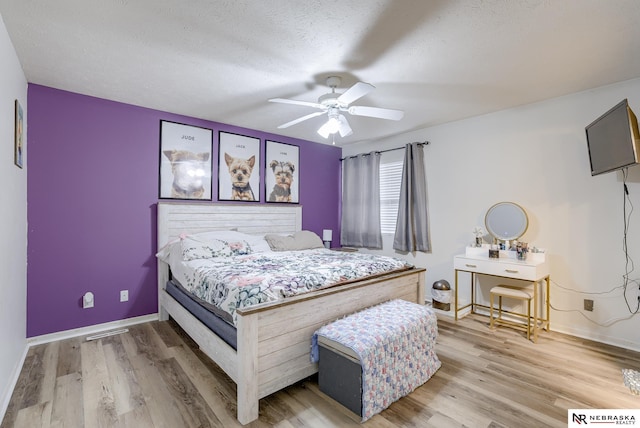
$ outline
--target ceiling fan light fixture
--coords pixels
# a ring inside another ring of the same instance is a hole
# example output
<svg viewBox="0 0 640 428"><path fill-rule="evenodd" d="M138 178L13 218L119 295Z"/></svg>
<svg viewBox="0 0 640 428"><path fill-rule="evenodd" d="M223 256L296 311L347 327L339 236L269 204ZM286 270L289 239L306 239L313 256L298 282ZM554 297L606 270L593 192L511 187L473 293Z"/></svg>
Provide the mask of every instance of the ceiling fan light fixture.
<svg viewBox="0 0 640 428"><path fill-rule="evenodd" d="M326 124L328 128L330 134L337 133L340 127L340 121L335 117L331 117Z"/></svg>
<svg viewBox="0 0 640 428"><path fill-rule="evenodd" d="M329 136L330 135L328 131L324 130L322 126L320 129L318 129L317 133L324 138L327 139Z"/></svg>
<svg viewBox="0 0 640 428"><path fill-rule="evenodd" d="M339 131L340 123L337 118L331 117L325 124L318 129L318 134L327 139L329 135L334 134Z"/></svg>
<svg viewBox="0 0 640 428"><path fill-rule="evenodd" d="M350 135L353 133L352 129L349 124L344 115L339 115L339 132L341 137L345 137Z"/></svg>
<svg viewBox="0 0 640 428"><path fill-rule="evenodd" d="M329 135L334 134L342 129L341 116L344 120L344 116L338 114L338 109L334 108L331 108L328 114L329 118L327 122L317 130L318 134L327 139Z"/></svg>
<svg viewBox="0 0 640 428"><path fill-rule="evenodd" d="M345 137L350 135L353 133L352 129L349 124L344 115L339 114L335 114L330 116L329 120L321 127L316 132L324 138L328 138L329 136L339 132L341 137Z"/></svg>

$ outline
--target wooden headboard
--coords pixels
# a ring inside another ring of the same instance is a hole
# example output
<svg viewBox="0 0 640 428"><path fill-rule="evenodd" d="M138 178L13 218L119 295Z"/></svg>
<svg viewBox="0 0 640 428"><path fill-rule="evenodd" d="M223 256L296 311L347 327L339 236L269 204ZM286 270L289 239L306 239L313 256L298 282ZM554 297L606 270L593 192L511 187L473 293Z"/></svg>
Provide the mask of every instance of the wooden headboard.
<svg viewBox="0 0 640 428"><path fill-rule="evenodd" d="M302 230L302 209L301 205L267 204L213 204L181 202L159 202L157 213L157 244L159 249L183 233L192 234L206 231L235 229L241 232L254 235L263 235L269 233L292 233Z"/></svg>

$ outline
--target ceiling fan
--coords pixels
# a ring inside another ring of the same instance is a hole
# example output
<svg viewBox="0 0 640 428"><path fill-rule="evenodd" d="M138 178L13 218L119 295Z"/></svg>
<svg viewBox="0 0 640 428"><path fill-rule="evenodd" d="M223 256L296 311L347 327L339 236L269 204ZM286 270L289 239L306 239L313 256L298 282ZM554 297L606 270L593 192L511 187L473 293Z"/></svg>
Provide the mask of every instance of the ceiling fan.
<svg viewBox="0 0 640 428"><path fill-rule="evenodd" d="M369 83L358 82L343 93L335 93L336 88L341 84L341 78L337 76L331 76L326 79L326 84L331 88L331 92L320 96L317 103L281 98L274 98L267 101L272 102L299 105L317 108L321 110L301 117L278 126L280 130L324 114L328 115L328 121L316 131L324 138L339 131L341 138L352 134L352 130L345 116L340 113L345 112L351 115L371 117L399 121L404 115L404 111L366 106L350 106L351 103L371 92L375 87Z"/></svg>

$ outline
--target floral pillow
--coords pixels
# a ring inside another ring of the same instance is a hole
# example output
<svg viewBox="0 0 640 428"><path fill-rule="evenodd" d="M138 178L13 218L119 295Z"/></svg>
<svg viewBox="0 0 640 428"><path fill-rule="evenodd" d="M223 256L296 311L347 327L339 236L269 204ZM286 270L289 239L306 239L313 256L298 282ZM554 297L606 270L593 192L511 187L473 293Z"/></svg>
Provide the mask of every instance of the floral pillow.
<svg viewBox="0 0 640 428"><path fill-rule="evenodd" d="M228 245L232 256L247 255L253 252L251 247L249 243L244 240L238 241L221 241Z"/></svg>
<svg viewBox="0 0 640 428"><path fill-rule="evenodd" d="M220 257L226 257L243 255L247 255L253 252L250 244L245 240L233 240L215 239L199 240L189 236L182 236L181 240L183 261L188 261L200 259L208 259Z"/></svg>
<svg viewBox="0 0 640 428"><path fill-rule="evenodd" d="M188 261L199 259L208 259L218 257L228 257L232 255L232 250L229 244L223 241L215 239L206 241L206 242L196 240L189 237L182 237L181 239L183 260Z"/></svg>

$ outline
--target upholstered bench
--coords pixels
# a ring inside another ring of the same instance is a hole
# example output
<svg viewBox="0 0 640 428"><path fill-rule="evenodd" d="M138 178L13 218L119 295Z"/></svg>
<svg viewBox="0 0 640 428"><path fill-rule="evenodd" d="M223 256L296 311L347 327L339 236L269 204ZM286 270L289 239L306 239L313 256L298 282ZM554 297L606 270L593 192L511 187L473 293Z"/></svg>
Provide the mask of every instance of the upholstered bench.
<svg viewBox="0 0 640 428"><path fill-rule="evenodd" d="M527 338L529 341L535 326L531 317L531 303L534 297L534 290L530 287L517 287L501 285L491 288L490 293L490 328L493 329L498 325L503 325L518 329L526 332ZM510 315L517 317L523 322L514 321L503 318L503 299L504 297L526 302L527 313L523 314L510 312ZM494 317L494 298L498 296L498 318Z"/></svg>
<svg viewBox="0 0 640 428"><path fill-rule="evenodd" d="M437 336L437 321L435 313L429 307L401 300L392 300L340 319L317 330L312 338L312 360L319 363L319 386L321 391L334 399L361 417L363 422L386 408L395 401L410 393L429 379L441 365L434 348Z"/></svg>

